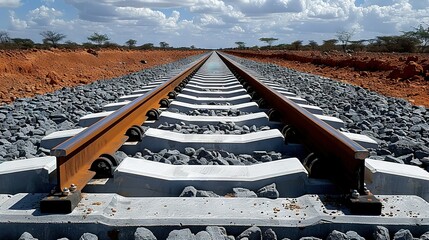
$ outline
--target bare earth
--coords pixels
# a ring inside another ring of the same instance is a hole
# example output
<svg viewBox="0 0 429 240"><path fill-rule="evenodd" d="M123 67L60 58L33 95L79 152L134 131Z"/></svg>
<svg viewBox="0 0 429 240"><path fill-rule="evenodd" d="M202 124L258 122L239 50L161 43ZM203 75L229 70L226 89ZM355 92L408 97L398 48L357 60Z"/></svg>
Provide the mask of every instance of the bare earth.
<svg viewBox="0 0 429 240"><path fill-rule="evenodd" d="M15 50L8 51L4 50L0 50L0 104L9 103L17 98L28 97L54 91L62 88L85 84L101 79L107 79L120 76L154 66L176 61L189 56L203 53L205 51L179 51L173 50L167 51L155 50L151 51L109 50L105 50L97 51L98 56L89 53L85 50L62 50L55 49L51 50L23 50L19 51ZM139 62L142 60L146 61L146 64Z"/></svg>
<svg viewBox="0 0 429 240"><path fill-rule="evenodd" d="M247 50L243 51L228 51L232 54L261 62L268 62L273 63L303 72L307 72L328 77L340 81L363 87L370 90L378 92L384 95L406 99L415 105L421 105L429 107L429 54L408 54L386 53L360 53L347 54L339 52L334 52L324 53L316 51L256 51Z"/></svg>
<svg viewBox="0 0 429 240"><path fill-rule="evenodd" d="M200 54L205 51L180 51L176 50L162 51L158 50L150 51L104 50L98 52L98 57L83 50L54 50L0 51L0 104L9 103L19 97L28 97L54 91L63 87L69 87L92 82L96 80L113 78L154 66L171 62L193 55ZM389 96L404 98L416 105L423 105L429 108L429 54L421 54L359 53L347 54L336 52L327 53L304 51L246 51L229 51L229 53L261 62L269 62L301 71L320 75L356 85ZM146 60L146 64L141 63L140 60Z"/></svg>

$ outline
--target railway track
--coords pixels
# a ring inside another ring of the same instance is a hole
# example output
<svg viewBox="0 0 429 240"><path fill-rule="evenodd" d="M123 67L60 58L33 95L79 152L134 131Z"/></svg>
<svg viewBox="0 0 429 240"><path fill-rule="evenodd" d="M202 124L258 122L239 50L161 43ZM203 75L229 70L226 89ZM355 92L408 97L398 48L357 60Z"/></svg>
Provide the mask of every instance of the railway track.
<svg viewBox="0 0 429 240"><path fill-rule="evenodd" d="M395 166L368 159L369 153L365 147L376 148L377 143L364 135L346 133L340 130L344 125L340 119L323 115L322 109L307 104L305 100L233 61L226 55L214 52L207 55L173 77L156 82L120 98L117 102L104 106L104 112L91 114L81 118L79 122L82 128L52 133L42 140L41 147L51 149L51 157L37 158L28 167L19 161L8 163L0 173L0 179L7 183L0 193L0 236L17 237L27 228L46 239L79 236L90 229L102 239L130 238L139 226L147 227L160 239L166 238L171 230L189 228L195 233L207 226L222 226L231 235L238 237L247 227L258 226L264 231L270 228L280 237L298 238L305 236L325 237L333 230L354 230L368 237L379 224L395 231L405 227L420 235L429 229L428 188L422 180L423 173L413 168L396 171L391 169ZM12 184L18 179L25 178L21 183Z"/></svg>

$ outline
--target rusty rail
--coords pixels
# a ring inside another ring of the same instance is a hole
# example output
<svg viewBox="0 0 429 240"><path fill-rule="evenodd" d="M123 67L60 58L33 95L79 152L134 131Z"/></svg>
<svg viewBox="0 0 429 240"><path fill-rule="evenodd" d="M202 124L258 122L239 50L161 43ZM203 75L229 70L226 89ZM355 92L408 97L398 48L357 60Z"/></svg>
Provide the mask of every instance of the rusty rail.
<svg viewBox="0 0 429 240"><path fill-rule="evenodd" d="M364 189L364 159L369 156L369 151L348 138L327 124L276 91L262 83L254 76L249 73L224 55L219 54L227 66L243 78L252 88L268 105L276 110L281 120L285 124L294 126L299 135L300 139L313 151L324 158L331 165L327 166L335 171L336 179L344 188L355 189L363 193Z"/></svg>
<svg viewBox="0 0 429 240"><path fill-rule="evenodd" d="M153 108L159 108L161 99L168 98L167 95L187 77L201 66L206 61L209 56L206 56L176 76L151 91L140 97L89 127L75 136L60 144L51 150L51 155L57 156L57 192L65 188L69 188L72 184L76 185L78 192L94 177L95 172L89 170L92 163L98 158L104 154L112 154L119 149L128 138L125 134L128 129L134 125L141 126L147 119L146 113Z"/></svg>

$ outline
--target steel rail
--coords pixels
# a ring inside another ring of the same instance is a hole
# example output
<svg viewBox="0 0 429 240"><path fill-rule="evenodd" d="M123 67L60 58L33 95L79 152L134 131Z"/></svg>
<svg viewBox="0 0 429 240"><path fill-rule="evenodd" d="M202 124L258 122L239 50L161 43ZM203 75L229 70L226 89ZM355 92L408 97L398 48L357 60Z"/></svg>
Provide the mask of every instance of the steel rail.
<svg viewBox="0 0 429 240"><path fill-rule="evenodd" d="M233 61L224 55L219 53L221 58L226 64L230 68L243 78L252 88L268 105L276 110L281 120L285 124L294 126L299 135L300 139L313 151L328 161L328 167L335 170L336 179L343 188L355 189L361 192L364 192L364 161L369 155L368 150L339 132L306 110L302 108L276 91L264 84Z"/></svg>
<svg viewBox="0 0 429 240"><path fill-rule="evenodd" d="M113 155L123 144L128 138L125 134L128 129L134 125L141 126L147 119L146 113L150 110L160 108L160 100L167 97L169 93L175 89L183 80L196 70L207 60L209 56L205 56L194 64L158 87L138 98L106 117L95 123L75 136L60 144L51 150L51 155L56 156L57 172L57 191L61 191L65 188L69 188L73 183L79 191L96 175L94 171L89 170L92 163L98 158L104 154L108 154Z"/></svg>

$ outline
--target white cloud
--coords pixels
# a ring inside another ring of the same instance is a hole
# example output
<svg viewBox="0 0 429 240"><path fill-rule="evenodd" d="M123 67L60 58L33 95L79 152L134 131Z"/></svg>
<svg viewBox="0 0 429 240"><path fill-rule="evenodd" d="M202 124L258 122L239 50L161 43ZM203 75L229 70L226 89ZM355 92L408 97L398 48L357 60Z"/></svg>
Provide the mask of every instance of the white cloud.
<svg viewBox="0 0 429 240"><path fill-rule="evenodd" d="M276 13L281 13L300 12L304 10L305 4L305 0L238 0L240 1L232 0L227 0L229 3L247 15L256 15Z"/></svg>
<svg viewBox="0 0 429 240"><path fill-rule="evenodd" d="M32 25L39 26L48 26L52 25L62 20L58 19L59 16L60 18L63 14L62 12L57 10L54 8L50 8L43 5L40 7L30 11L28 15L30 24Z"/></svg>
<svg viewBox="0 0 429 240"><path fill-rule="evenodd" d="M27 22L19 19L20 18L17 18L14 11L10 11L9 14L10 21L12 28L13 29L17 30L21 30L27 28Z"/></svg>
<svg viewBox="0 0 429 240"><path fill-rule="evenodd" d="M243 33L246 31L244 29L239 26L232 26L234 27L230 28L231 31L237 33Z"/></svg>
<svg viewBox="0 0 429 240"><path fill-rule="evenodd" d="M19 0L0 0L0 7L11 8L15 8L21 6L21 1Z"/></svg>
<svg viewBox="0 0 429 240"><path fill-rule="evenodd" d="M201 26L206 27L217 27L225 25L225 22L221 21L223 20L221 19L209 14L203 14L200 18L195 21L195 22Z"/></svg>
<svg viewBox="0 0 429 240"><path fill-rule="evenodd" d="M69 9L59 9L59 1L51 0L40 0L43 5L24 14L17 15L22 11L9 12L10 28L17 31L21 31L22 35L34 32L38 35L41 30L55 30L67 34L70 40L79 42L86 41L86 37L94 32L107 33L113 42L123 43L130 38L138 39L139 43L165 41L174 46L180 45L185 46L194 45L198 47L228 47L236 41L243 41L250 45L263 45L258 39L262 37L275 37L280 39L277 43L289 43L296 40L314 40L319 41L334 38L336 32L343 29L347 30L356 29L356 33L353 39L372 38L376 36L401 34L401 31L407 31L421 23L429 23L429 0L365 0L357 6L357 0L180 0L101 0L97 1L87 0L64 0L65 3L74 8L77 15L73 20L64 20L65 15L70 18ZM19 6L22 1L12 0L0 0L0 6Z"/></svg>

